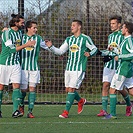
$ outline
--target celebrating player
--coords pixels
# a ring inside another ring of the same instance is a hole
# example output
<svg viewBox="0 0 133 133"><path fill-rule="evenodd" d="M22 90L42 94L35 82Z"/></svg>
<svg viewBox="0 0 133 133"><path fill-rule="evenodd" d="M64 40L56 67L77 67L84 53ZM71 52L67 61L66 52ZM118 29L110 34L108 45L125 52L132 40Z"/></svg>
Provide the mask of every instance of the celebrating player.
<svg viewBox="0 0 133 133"><path fill-rule="evenodd" d="M55 48L57 47L53 46L51 41L47 41L46 44L49 48L54 54L61 55L68 51L69 52L68 57L68 59L65 72L65 84L67 95L66 101L66 105L65 109L61 115L58 116L61 118L68 118L69 111L74 101L74 99L78 101L78 114L80 114L81 113L83 109L83 105L86 103L86 99L80 97L76 89L80 89L79 88L85 76L86 66L87 61L87 57L91 58L90 57L96 54L97 50L96 46L93 43L90 37L81 33L82 23L80 20L73 20L72 24L71 25L71 32L74 34L71 36L66 38L66 39L62 45L61 44L60 48Z"/></svg>
<svg viewBox="0 0 133 133"><path fill-rule="evenodd" d="M133 62L132 64L133 56L133 39L131 35L132 35L133 31L133 23L128 22L124 22L124 23L122 27L122 34L123 34L125 38L124 39L120 45L120 54L114 58L119 61L119 66L118 64L117 70L113 77L111 84L110 91L110 114L105 116L106 119L116 119L116 101L117 103L116 92L118 90L123 90L124 86L128 88L131 95L133 95L133 77L132 79L133 73Z"/></svg>
<svg viewBox="0 0 133 133"><path fill-rule="evenodd" d="M35 46L33 47L26 47L26 48L21 50L21 56L20 54L21 63L22 75L20 88L22 92L22 100L19 109L19 110L24 116L24 101L26 94L26 93L28 90L29 87L28 104L29 104L28 108L28 112L27 117L30 118L34 118L32 111L33 110L36 97L35 90L37 83L41 82L40 81L40 69L38 65L38 60L40 48L41 47L48 50L48 48L45 44L45 43L42 39L42 37L36 34L37 30L37 23L34 21L30 21L32 20L28 21L27 21L25 25L26 31L27 33L23 35L23 37L22 42L25 43L29 41L30 40L36 40Z"/></svg>
<svg viewBox="0 0 133 133"><path fill-rule="evenodd" d="M111 60L105 63L103 71L103 79L102 96L102 109L99 114L96 115L99 116L103 116L107 115L108 96L111 80L112 82L113 75L114 75L118 65L118 61L115 61L115 60L111 58ZM108 50L111 51L115 53L114 55L118 55L120 52L120 43L123 41L124 37L121 33L120 29L121 25L121 20L123 19L119 16L114 16L110 18L110 27L112 31L112 32L108 37ZM123 96L125 100L127 105L126 110L126 116L130 116L132 113L132 108L130 100L128 93L125 90L121 90L120 92Z"/></svg>
<svg viewBox="0 0 133 133"><path fill-rule="evenodd" d="M24 19L22 15L16 14L18 15L12 14L12 18L9 23L10 27L2 33L2 50L0 56L0 117L2 117L1 111L2 97L4 86L5 85L9 85L9 83L12 83L13 89L12 99L13 101L13 112L12 117L18 117L22 115L20 111L18 109L18 104L19 106L21 96L19 87L20 87L21 69L19 62L20 57L19 56L19 51L24 48L30 46L34 46L35 42L36 41L28 41L26 44L22 45L21 46L22 34L21 30L19 30L24 24Z"/></svg>

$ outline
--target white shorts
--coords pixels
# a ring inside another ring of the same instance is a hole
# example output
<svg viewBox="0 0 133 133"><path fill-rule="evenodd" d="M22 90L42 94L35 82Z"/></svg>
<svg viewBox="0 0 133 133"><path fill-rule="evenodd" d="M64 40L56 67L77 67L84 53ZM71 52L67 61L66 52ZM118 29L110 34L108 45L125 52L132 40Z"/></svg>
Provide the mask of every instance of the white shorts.
<svg viewBox="0 0 133 133"><path fill-rule="evenodd" d="M17 65L6 66L8 65L0 65L0 84L7 85L9 85L11 83L20 83L21 77L21 69L20 64L15 64Z"/></svg>
<svg viewBox="0 0 133 133"><path fill-rule="evenodd" d="M115 73L115 70L113 69L108 68L104 67L103 72L103 78L102 82L107 82L111 83L113 77Z"/></svg>
<svg viewBox="0 0 133 133"><path fill-rule="evenodd" d="M80 86L85 76L85 72L79 71L65 71L65 87L69 87L78 89Z"/></svg>
<svg viewBox="0 0 133 133"><path fill-rule="evenodd" d="M22 70L21 73L21 82L20 89L26 89L27 89L28 85L28 84L33 85L34 88L35 86L35 84L40 83L40 71L34 71ZM23 87L24 85L24 88Z"/></svg>
<svg viewBox="0 0 133 133"><path fill-rule="evenodd" d="M117 90L123 90L124 87L128 88L128 89L132 87L133 87L133 78L131 77L132 78L127 78L121 75L115 74L112 80L111 85L111 86L109 87L114 88Z"/></svg>

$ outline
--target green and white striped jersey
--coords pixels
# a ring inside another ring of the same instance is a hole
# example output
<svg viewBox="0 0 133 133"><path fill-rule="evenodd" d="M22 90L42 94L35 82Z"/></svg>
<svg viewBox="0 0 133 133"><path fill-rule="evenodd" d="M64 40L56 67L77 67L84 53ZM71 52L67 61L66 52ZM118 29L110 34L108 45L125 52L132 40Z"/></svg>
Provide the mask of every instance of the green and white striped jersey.
<svg viewBox="0 0 133 133"><path fill-rule="evenodd" d="M46 46L44 41L42 41L42 37L38 35L29 36L26 34L23 35L22 44L24 44L30 40L35 40L36 42L34 47L26 47L26 48L21 50L20 55L21 62L20 60L20 62L22 70L26 70L35 71L40 70L38 63L38 60L40 48L41 47L45 49L48 49L48 47Z"/></svg>
<svg viewBox="0 0 133 133"><path fill-rule="evenodd" d="M120 48L120 45L124 38L124 37L121 33L121 31L117 31L112 33L108 36L108 48L110 45L114 47L115 50L116 48L119 52ZM117 62L113 59L111 60L110 61L105 63L104 67L110 68L111 69L115 69L116 71L118 64L118 62Z"/></svg>
<svg viewBox="0 0 133 133"><path fill-rule="evenodd" d="M79 34L81 35L77 37L77 38L73 35L69 37L66 38L66 39L59 49L53 46L49 49L55 53L53 54L61 55L65 53L66 51L70 52L68 54L68 59L66 67L66 70L71 71L85 71L86 69L87 58L84 54L85 52L89 52L92 57L97 52L97 48L93 43L90 37L84 34Z"/></svg>
<svg viewBox="0 0 133 133"><path fill-rule="evenodd" d="M123 41L120 46L120 55L118 56L119 58L119 64L116 72L117 74L125 76L127 78L129 78L133 76L133 61L132 63L133 59L133 37L132 39L131 35L127 37L126 37Z"/></svg>
<svg viewBox="0 0 133 133"><path fill-rule="evenodd" d="M2 35L2 50L0 56L0 64L5 65L12 65L19 64L20 59L19 54L19 52L16 52L16 47L21 45L22 34L21 30L15 31L13 29L9 28L9 29L3 32Z"/></svg>

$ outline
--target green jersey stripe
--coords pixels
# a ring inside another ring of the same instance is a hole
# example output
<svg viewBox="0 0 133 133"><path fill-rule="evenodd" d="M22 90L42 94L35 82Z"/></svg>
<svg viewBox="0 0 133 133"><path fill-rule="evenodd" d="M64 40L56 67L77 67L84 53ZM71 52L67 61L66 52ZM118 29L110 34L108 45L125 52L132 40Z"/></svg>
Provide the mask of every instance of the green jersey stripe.
<svg viewBox="0 0 133 133"><path fill-rule="evenodd" d="M108 47L111 45L115 44L119 50L120 46L120 45L124 38L124 37L121 33L121 31L117 31L112 33L108 36ZM105 63L104 67L110 68L111 69L115 69L116 71L118 64L118 62L113 59L109 61L110 62Z"/></svg>
<svg viewBox="0 0 133 133"><path fill-rule="evenodd" d="M116 72L117 74L125 76L127 78L129 78L133 76L133 70L132 72L133 64L132 62L133 58L133 38L130 36L128 36L128 38L127 36L121 44L120 55L118 56L119 58L119 66Z"/></svg>
<svg viewBox="0 0 133 133"><path fill-rule="evenodd" d="M22 50L21 51L21 66L22 70L26 70L35 71L40 70L38 63L39 52L40 50L40 45L42 41L42 39L39 35L35 35L31 36L31 37L25 34L23 37L23 42L24 44L29 41L28 40L32 39L30 40L35 40L36 42L34 48L33 47L29 47Z"/></svg>
<svg viewBox="0 0 133 133"><path fill-rule="evenodd" d="M53 46L49 49L52 51L56 54L60 55L67 51L68 49L68 58L66 68L67 71L85 71L86 69L86 65L88 57L87 58L84 54L85 52L89 52L91 55L92 56L97 52L97 48L96 47L93 43L90 37L83 34L80 34L80 36L76 37L73 35L69 37L66 38L66 39L59 49Z"/></svg>
<svg viewBox="0 0 133 133"><path fill-rule="evenodd" d="M0 64L5 65L12 65L19 64L20 59L19 54L19 52L16 52L16 47L21 45L22 32L20 30L16 31L12 30L14 29L9 28L9 29L3 32L2 37L2 50L0 56ZM10 43L6 43L9 41L10 41Z"/></svg>

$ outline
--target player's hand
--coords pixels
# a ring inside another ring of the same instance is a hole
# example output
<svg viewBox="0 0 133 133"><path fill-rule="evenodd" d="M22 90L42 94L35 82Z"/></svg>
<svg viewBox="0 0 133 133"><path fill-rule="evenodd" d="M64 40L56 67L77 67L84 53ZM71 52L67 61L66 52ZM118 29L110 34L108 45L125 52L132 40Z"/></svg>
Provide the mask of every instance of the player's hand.
<svg viewBox="0 0 133 133"><path fill-rule="evenodd" d="M85 52L84 54L87 58L88 56L89 58L90 54L89 52Z"/></svg>
<svg viewBox="0 0 133 133"><path fill-rule="evenodd" d="M26 47L34 47L34 46L36 42L35 40L31 40L33 41L29 40L26 44Z"/></svg>
<svg viewBox="0 0 133 133"><path fill-rule="evenodd" d="M112 56L107 56L109 55L103 57L103 62L105 63L110 61L111 59L112 61Z"/></svg>
<svg viewBox="0 0 133 133"><path fill-rule="evenodd" d="M52 42L48 40L45 40L46 45L49 47L53 46L52 45Z"/></svg>
<svg viewBox="0 0 133 133"><path fill-rule="evenodd" d="M115 61L118 61L119 57L118 59L118 56L116 56L114 57Z"/></svg>
<svg viewBox="0 0 133 133"><path fill-rule="evenodd" d="M114 47L110 45L108 48L109 51L113 51L114 49Z"/></svg>
<svg viewBox="0 0 133 133"><path fill-rule="evenodd" d="M2 30L3 33L5 31L9 29L6 27L5 26Z"/></svg>

